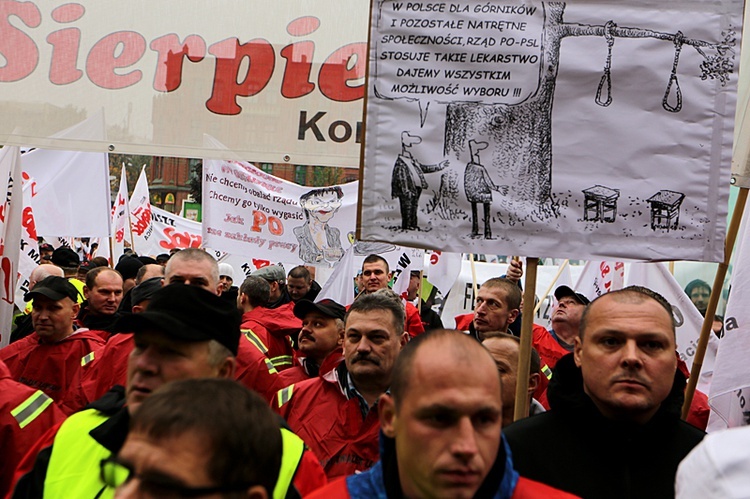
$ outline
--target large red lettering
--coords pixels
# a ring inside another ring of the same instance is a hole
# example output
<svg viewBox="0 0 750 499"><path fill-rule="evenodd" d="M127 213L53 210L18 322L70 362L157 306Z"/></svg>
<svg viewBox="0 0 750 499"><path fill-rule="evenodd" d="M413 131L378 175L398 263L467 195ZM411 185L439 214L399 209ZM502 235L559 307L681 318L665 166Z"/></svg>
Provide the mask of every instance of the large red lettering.
<svg viewBox="0 0 750 499"><path fill-rule="evenodd" d="M247 97L255 95L264 89L270 80L274 70L275 54L272 45L265 39L254 39L244 44L240 44L236 38L230 38L211 45L208 52L216 57L215 73L211 98L206 103L207 109L215 114L228 115L235 115L240 113L242 109L237 103L237 96ZM249 62L247 72L238 84L240 66L246 57Z"/></svg>
<svg viewBox="0 0 750 499"><path fill-rule="evenodd" d="M169 92L176 90L180 86L184 59L186 58L192 62L198 62L204 59L206 52L206 43L199 35L189 35L182 44L176 34L168 34L155 39L150 43L149 47L158 53L158 57L154 82L154 89L158 91Z"/></svg>
<svg viewBox="0 0 750 499"><path fill-rule="evenodd" d="M38 27L41 22L41 14L39 10L32 2L1 1L0 8L0 53L6 60L6 64L0 68L0 82L12 82L21 80L31 74L37 66L39 58L39 51L32 38L17 28L11 25L9 21L11 16L16 16L27 26L33 28Z"/></svg>
<svg viewBox="0 0 750 499"><path fill-rule="evenodd" d="M203 239L200 235L192 234L185 232L177 232L175 228L168 227L164 229L164 234L168 240L159 242L160 246L165 249L182 248L189 248L187 247L199 248Z"/></svg>
<svg viewBox="0 0 750 499"><path fill-rule="evenodd" d="M95 85L108 89L119 89L134 85L142 79L142 71L136 70L122 74L118 74L114 70L128 67L140 60L146 49L146 42L143 36L138 33L130 31L119 31L106 36L97 42L92 48L88 56L86 64L86 71L89 78Z"/></svg>
<svg viewBox="0 0 750 499"><path fill-rule="evenodd" d="M83 72L77 68L77 60L81 37L81 31L77 28L66 28L50 33L45 40L53 46L49 76L51 83L61 85L71 83L76 81L82 77ZM56 8L52 13L52 18L59 23L73 22L81 18L86 10L79 4L67 4Z"/></svg>
<svg viewBox="0 0 750 499"><path fill-rule="evenodd" d="M366 58L367 43L352 43L344 46L336 50L329 56L321 67L319 74L318 83L321 93L329 99L340 102L348 102L363 98L364 94Z"/></svg>

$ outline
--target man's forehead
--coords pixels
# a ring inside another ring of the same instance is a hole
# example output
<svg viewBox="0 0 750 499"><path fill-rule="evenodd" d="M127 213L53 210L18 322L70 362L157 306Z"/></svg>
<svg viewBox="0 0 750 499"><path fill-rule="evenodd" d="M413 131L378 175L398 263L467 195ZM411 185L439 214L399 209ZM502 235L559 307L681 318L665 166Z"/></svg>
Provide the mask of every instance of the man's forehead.
<svg viewBox="0 0 750 499"><path fill-rule="evenodd" d="M504 288L497 286L482 286L478 292L478 296L484 299L489 298L493 298L504 303L506 302L507 298L507 292Z"/></svg>
<svg viewBox="0 0 750 499"><path fill-rule="evenodd" d="M350 311L346 320L346 327L347 331L351 328L355 327L360 332L364 332L368 330L384 329L392 335L396 334L393 325L393 321L394 317L392 312L387 309L374 309L366 311Z"/></svg>
<svg viewBox="0 0 750 499"><path fill-rule="evenodd" d="M368 271L379 270L377 269L385 271L386 269L386 265L385 263L381 261L376 262L364 263L362 269L363 272Z"/></svg>

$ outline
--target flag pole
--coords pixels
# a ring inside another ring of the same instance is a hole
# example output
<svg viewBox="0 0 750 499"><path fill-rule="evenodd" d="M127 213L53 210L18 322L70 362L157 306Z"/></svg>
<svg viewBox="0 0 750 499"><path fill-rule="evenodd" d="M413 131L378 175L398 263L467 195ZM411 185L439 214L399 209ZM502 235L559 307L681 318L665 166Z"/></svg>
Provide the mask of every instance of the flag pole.
<svg viewBox="0 0 750 499"><path fill-rule="evenodd" d="M478 293L478 286L476 274L475 262L473 253L469 254L470 263L472 278L473 299L472 301L476 300L476 297Z"/></svg>
<svg viewBox="0 0 750 499"><path fill-rule="evenodd" d="M748 194L748 188L740 188L738 196L727 232L725 243L724 261L719 264L716 272L711 294L702 327L685 394L684 403L682 407L682 419L686 419L689 411L698 382L709 339L709 335L712 334L712 326L718 303L739 229Z"/></svg>
<svg viewBox="0 0 750 499"><path fill-rule="evenodd" d="M538 258L534 257L528 257L523 296L523 311L517 375L517 381L515 395L514 422L528 416L529 407L528 382L530 371L530 364L532 336L533 312L537 276Z"/></svg>
<svg viewBox="0 0 750 499"><path fill-rule="evenodd" d="M565 267L569 264L569 260L567 259L560 265L556 274L546 290L545 290L544 294L540 295L540 301L536 304L533 313L535 317L544 300L548 296L550 292L557 282L563 271Z"/></svg>

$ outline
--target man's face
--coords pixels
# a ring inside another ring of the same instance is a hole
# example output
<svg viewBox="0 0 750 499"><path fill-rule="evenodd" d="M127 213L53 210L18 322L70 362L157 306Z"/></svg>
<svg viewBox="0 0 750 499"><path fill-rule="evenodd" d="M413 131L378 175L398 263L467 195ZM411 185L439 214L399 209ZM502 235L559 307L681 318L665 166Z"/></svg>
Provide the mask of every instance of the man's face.
<svg viewBox="0 0 750 499"><path fill-rule="evenodd" d="M419 275L411 275L409 283L407 290L407 299L411 301L417 298L420 286L421 280Z"/></svg>
<svg viewBox="0 0 750 499"><path fill-rule="evenodd" d="M219 278L219 287L222 293L230 289L233 283L233 279L230 277L225 275L221 275Z"/></svg>
<svg viewBox="0 0 750 499"><path fill-rule="evenodd" d="M710 296L710 292L708 288L700 286L698 286L691 291L690 298L692 302L701 313L701 314L705 314L708 304Z"/></svg>
<svg viewBox="0 0 750 499"><path fill-rule="evenodd" d="M577 331L580 324L580 320L584 310L585 310L585 306L572 297L567 296L560 299L552 315L551 320L553 324L560 324L564 323L573 329Z"/></svg>
<svg viewBox="0 0 750 499"><path fill-rule="evenodd" d="M33 325L37 334L41 337L48 341L58 341L73 333L73 323L80 309L79 305L71 299L66 297L60 300L56 301L42 295L34 295L31 316Z"/></svg>
<svg viewBox="0 0 750 499"><path fill-rule="evenodd" d="M181 259L175 255L169 265L169 271L165 276L164 284L167 285L175 283L179 283L196 286L200 287L214 294L220 294L218 287L219 283L212 278L212 273L213 267L209 261L202 260Z"/></svg>
<svg viewBox="0 0 750 499"><path fill-rule="evenodd" d="M363 264L362 275L363 282L366 292L370 293L387 287L390 277L385 263L379 261Z"/></svg>
<svg viewBox="0 0 750 499"><path fill-rule="evenodd" d="M344 352L346 366L356 384L358 379L371 379L386 380L390 377L395 360L406 339L406 333L397 336L394 326L392 313L388 310L379 309L366 312L350 312L345 325Z"/></svg>
<svg viewBox="0 0 750 499"><path fill-rule="evenodd" d="M517 382L517 377L519 346L514 340L506 338L496 337L492 337L484 340L482 343L489 351L495 362L502 384L502 404L504 413L512 414L515 406L515 389ZM508 423L512 422L512 418L509 422Z"/></svg>
<svg viewBox="0 0 750 499"><path fill-rule="evenodd" d="M453 353L448 351L446 345L437 342L423 347L416 354L407 390L397 410L393 407L390 395L383 395L380 401L381 427L386 435L395 439L399 476L405 497L435 497L472 498L491 469L497 456L501 434L501 390L497 372L489 359L482 359L469 369L457 363Z"/></svg>
<svg viewBox="0 0 750 499"><path fill-rule="evenodd" d="M584 339L577 338L574 352L576 364L582 369L585 391L603 415L615 419L626 419L641 423L648 421L656 412L669 393L673 384L677 361L675 353L675 338L671 326L671 317L656 301L649 299L636 303L620 302L606 295L590 306L595 307L589 312Z"/></svg>
<svg viewBox="0 0 750 499"><path fill-rule="evenodd" d="M164 384L172 381L196 378L219 377L219 368L212 367L209 361L209 349L207 341L197 342L184 342L173 339L160 332L148 330L141 332L134 333L134 340L135 346L128 359L128 373L126 395L127 404L131 412L135 411L142 401L152 392Z"/></svg>
<svg viewBox="0 0 750 499"><path fill-rule="evenodd" d="M132 469L137 476L118 488L117 498L154 497L171 497L181 488L197 488L214 487L219 485L210 478L209 465L214 451L207 445L206 439L192 431L188 431L176 437L171 437L158 440L140 431L130 431L118 456L118 461Z"/></svg>
<svg viewBox="0 0 750 499"><path fill-rule="evenodd" d="M117 310L122 299L123 293L123 280L116 272L110 271L104 271L97 275L95 281L94 286L90 289L84 287L84 297L88 300L88 304L90 312L96 315L113 315Z"/></svg>
<svg viewBox="0 0 750 499"><path fill-rule="evenodd" d="M298 337L298 348L301 353L320 362L335 349L341 345L342 339L342 335L335 319L316 311L312 311L306 315L302 322L302 328Z"/></svg>
<svg viewBox="0 0 750 499"><path fill-rule="evenodd" d="M502 287L490 287L484 286L479 289L474 310L474 323L475 329L479 332L486 332L495 331L506 332L509 324L513 322L519 313L518 309L509 309L507 303L507 293Z"/></svg>
<svg viewBox="0 0 750 499"><path fill-rule="evenodd" d="M292 300L296 302L302 299L309 291L312 284L304 279L306 278L287 277L287 288L292 299Z"/></svg>
<svg viewBox="0 0 750 499"><path fill-rule="evenodd" d="M313 195L303 202L302 208L308 210L311 217L321 223L325 223L331 220L341 205L341 201L335 193L332 192L319 195Z"/></svg>

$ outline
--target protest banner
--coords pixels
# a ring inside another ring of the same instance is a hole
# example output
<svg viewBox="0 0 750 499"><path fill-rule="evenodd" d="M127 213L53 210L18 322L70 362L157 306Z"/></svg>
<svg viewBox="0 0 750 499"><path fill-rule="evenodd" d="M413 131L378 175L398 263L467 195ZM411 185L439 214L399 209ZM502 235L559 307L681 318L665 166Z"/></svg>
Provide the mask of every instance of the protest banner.
<svg viewBox="0 0 750 499"><path fill-rule="evenodd" d="M675 325L677 349L680 359L684 361L689 370L692 366L700 334L703 318L695 306L679 284L670 273L665 263L633 263L628 265L627 280L628 285L637 285L646 287L660 294L669 302L672 307ZM703 393L708 394L715 362L716 351L718 347L718 339L712 335L706 355L697 388Z"/></svg>
<svg viewBox="0 0 750 499"><path fill-rule="evenodd" d="M645 0L637 3L576 1L563 3L532 2L516 5L469 1L454 4L438 0L416 3L390 1L373 3L363 194L360 238L456 252L519 254L594 260L630 258L640 260L679 259L721 261L723 252L736 81L736 42L742 23L740 1L668 2Z"/></svg>
<svg viewBox="0 0 750 499"><path fill-rule="evenodd" d="M712 409L711 426L712 430L730 427L750 425L750 410L748 403L750 392L750 367L747 360L747 353L750 349L750 311L747 305L750 294L750 235L748 228L750 207L746 205L744 210L742 225L739 231L738 240L729 296L724 318L724 336L720 341L714 364L712 384L709 394L709 403Z"/></svg>
<svg viewBox="0 0 750 499"><path fill-rule="evenodd" d="M592 300L608 292L620 289L624 286L625 265L623 262L609 261L587 261L584 265L580 275L573 289Z"/></svg>
<svg viewBox="0 0 750 499"><path fill-rule="evenodd" d="M23 216L22 191L21 157L19 147L7 147L0 148L0 185L6 194L0 207L0 348L9 344L11 326L13 318L16 285L18 277L18 264L19 258Z"/></svg>
<svg viewBox="0 0 750 499"><path fill-rule="evenodd" d="M22 227L19 252L18 273L18 280L16 285L15 300L15 304L19 310L23 310L27 307L24 301L24 294L29 291L30 278L32 271L41 263L41 258L37 236L36 225L32 207L32 187L34 184L34 178L23 178L22 187L23 213L22 218Z"/></svg>
<svg viewBox="0 0 750 499"><path fill-rule="evenodd" d="M225 0L219 3L191 0L133 0L123 3L80 0L70 3L7 0L1 3L0 18L6 32L0 43L4 63L0 70L0 143L90 151L198 157L230 157L226 150L201 148L202 133L208 129L238 156L266 162L356 167L359 161L368 15L368 3L336 0L314 4L292 0L279 0L270 5L259 0ZM100 111L106 115L106 135L93 140L56 137L52 134Z"/></svg>
<svg viewBox="0 0 750 499"><path fill-rule="evenodd" d="M131 247L133 242L131 236L130 223L129 199L126 172L125 166L123 165L118 193L112 208L113 254L116 261L123 252L126 240L129 242Z"/></svg>
<svg viewBox="0 0 750 499"><path fill-rule="evenodd" d="M109 172L107 154L64 150L34 149L22 155L22 169L25 178L33 177L32 198L33 209L37 216L37 228L39 233L51 237L55 236L70 237L110 237L110 195ZM57 135L66 140L78 140L89 142L103 137L103 116L99 113L86 120L77 124Z"/></svg>
<svg viewBox="0 0 750 499"><path fill-rule="evenodd" d="M205 246L235 254L277 262L298 262L302 264L320 264L333 266L343 256L345 248L352 244L356 217L358 182L328 187L307 187L294 184L266 173L247 162L206 159L203 168L203 241Z"/></svg>
<svg viewBox="0 0 750 499"><path fill-rule="evenodd" d="M141 252L150 248L149 241L154 233L154 229L152 221L152 213L148 183L145 172L146 165L144 165L138 178L129 202L131 229L134 247L137 252Z"/></svg>

